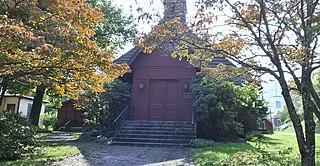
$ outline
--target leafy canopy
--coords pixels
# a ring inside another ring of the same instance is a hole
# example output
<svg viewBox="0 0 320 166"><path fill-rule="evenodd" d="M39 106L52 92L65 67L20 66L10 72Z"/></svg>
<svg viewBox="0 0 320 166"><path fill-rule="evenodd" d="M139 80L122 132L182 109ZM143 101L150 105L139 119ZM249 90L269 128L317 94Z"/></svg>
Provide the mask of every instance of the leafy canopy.
<svg viewBox="0 0 320 166"><path fill-rule="evenodd" d="M123 74L127 68L113 63L113 51L108 49L101 50L96 42L92 40L96 34L94 28L97 22L101 23L106 22L100 9L94 8L84 0L42 0L38 1L32 0L22 0L18 1L10 0L0 1L0 77L4 79L11 80L19 79L25 83L33 85L43 84L48 87L52 88L55 93L61 95L65 94L70 97L74 98L85 89L96 91L103 91L102 86L104 82L109 81Z"/></svg>

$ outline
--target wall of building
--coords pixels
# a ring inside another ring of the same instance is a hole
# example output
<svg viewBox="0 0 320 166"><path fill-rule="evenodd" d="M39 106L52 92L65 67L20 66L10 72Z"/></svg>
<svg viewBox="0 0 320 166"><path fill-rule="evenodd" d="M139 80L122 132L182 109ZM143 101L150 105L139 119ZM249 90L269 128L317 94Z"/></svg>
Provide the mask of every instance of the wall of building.
<svg viewBox="0 0 320 166"><path fill-rule="evenodd" d="M14 112L16 113L18 109L18 99L19 101L18 97L14 96L8 96L4 97L4 98L1 105L0 111L7 110L8 108L7 109L8 104L15 104L15 108Z"/></svg>
<svg viewBox="0 0 320 166"><path fill-rule="evenodd" d="M178 81L179 111L179 117L180 121L191 121L192 117L192 105L194 101L194 97L192 94L190 89L186 90L183 87L186 82L190 88L192 81L196 74L196 68L192 67L189 63L185 61L181 61L174 59L169 56L162 56L158 54L160 53L155 51L153 54L146 54L140 53L131 65L133 72L133 81L132 92L131 105L135 108L133 118L137 120L150 120L149 116L150 82L152 80L176 80ZM141 83L145 86L142 90L139 87Z"/></svg>
<svg viewBox="0 0 320 166"><path fill-rule="evenodd" d="M283 111L284 107L285 107L285 103L283 97L281 96L272 96L270 99L269 103L270 109L272 115L276 115L279 112Z"/></svg>
<svg viewBox="0 0 320 166"><path fill-rule="evenodd" d="M19 114L20 112L22 116L29 119L30 117L31 109L33 102L33 100L32 99L22 98L20 99ZM40 115L43 115L45 111L46 103L43 103L41 109Z"/></svg>

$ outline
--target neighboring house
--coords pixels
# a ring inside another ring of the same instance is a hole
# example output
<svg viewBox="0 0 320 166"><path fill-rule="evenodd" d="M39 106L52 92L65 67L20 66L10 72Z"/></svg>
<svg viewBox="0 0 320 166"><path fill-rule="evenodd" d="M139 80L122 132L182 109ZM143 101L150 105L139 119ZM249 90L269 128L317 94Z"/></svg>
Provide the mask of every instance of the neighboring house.
<svg viewBox="0 0 320 166"><path fill-rule="evenodd" d="M280 112L284 110L285 104L284 100L282 96L274 96L270 97L269 107L269 111L270 117L269 119L272 123L274 128L277 127L281 126L282 124L282 123L279 117L277 116L278 112Z"/></svg>
<svg viewBox="0 0 320 166"><path fill-rule="evenodd" d="M275 115L279 112L283 111L284 107L285 107L285 103L283 97L281 96L273 96L271 97L270 98L269 104L270 108L269 106L270 110L270 114Z"/></svg>
<svg viewBox="0 0 320 166"><path fill-rule="evenodd" d="M274 128L278 127L282 125L282 123L280 119L277 115L273 115L271 119L271 121L273 125Z"/></svg>
<svg viewBox="0 0 320 166"><path fill-rule="evenodd" d="M266 118L264 118L259 122L259 126L258 130L263 132L264 133L273 133L273 123Z"/></svg>
<svg viewBox="0 0 320 166"><path fill-rule="evenodd" d="M30 119L31 114L31 110L33 102L33 97L18 95L12 95L6 94L3 99L0 110L9 111L11 111L15 113L20 113L21 115L22 116L28 119ZM47 101L43 101L40 115L44 114L46 105L49 102Z"/></svg>
<svg viewBox="0 0 320 166"><path fill-rule="evenodd" d="M67 100L62 103L62 107L58 110L58 127L60 127L66 125L67 123L71 123L70 125L73 127L79 127L83 126L83 115L82 115L84 111L82 110L76 110L74 107L74 102L71 100Z"/></svg>

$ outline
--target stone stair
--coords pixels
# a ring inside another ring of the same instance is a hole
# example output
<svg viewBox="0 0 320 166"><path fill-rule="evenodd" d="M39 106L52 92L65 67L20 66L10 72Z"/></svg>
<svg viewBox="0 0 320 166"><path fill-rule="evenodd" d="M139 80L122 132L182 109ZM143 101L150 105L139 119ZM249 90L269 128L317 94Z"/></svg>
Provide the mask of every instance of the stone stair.
<svg viewBox="0 0 320 166"><path fill-rule="evenodd" d="M126 145L149 146L188 146L190 141L195 138L195 127L191 123L183 122L178 122L156 121L126 121L118 133L113 140L113 144L122 145Z"/></svg>

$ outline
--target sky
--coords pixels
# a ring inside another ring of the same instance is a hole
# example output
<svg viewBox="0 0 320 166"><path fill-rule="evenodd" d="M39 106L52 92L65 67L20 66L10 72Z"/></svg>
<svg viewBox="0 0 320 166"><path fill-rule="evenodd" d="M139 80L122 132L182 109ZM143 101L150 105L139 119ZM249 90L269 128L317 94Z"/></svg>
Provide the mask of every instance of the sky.
<svg viewBox="0 0 320 166"><path fill-rule="evenodd" d="M137 27L140 33L145 33L150 32L152 25L158 24L157 23L157 22L150 23L142 22L138 20L139 14L136 10L138 8L142 8L143 11L155 14L157 13L162 15L163 11L163 7L162 0L113 0L112 3L117 6L121 8L126 15L133 15L136 20L138 27ZM272 96L280 96L281 94L281 89L278 83L269 75L265 75L261 77L264 82L262 83L263 89L262 91L265 99L268 101ZM195 4L197 0L187 0L187 19L195 15L196 9ZM128 51L133 47L133 43L131 43L126 46L120 51L118 56L122 55Z"/></svg>

